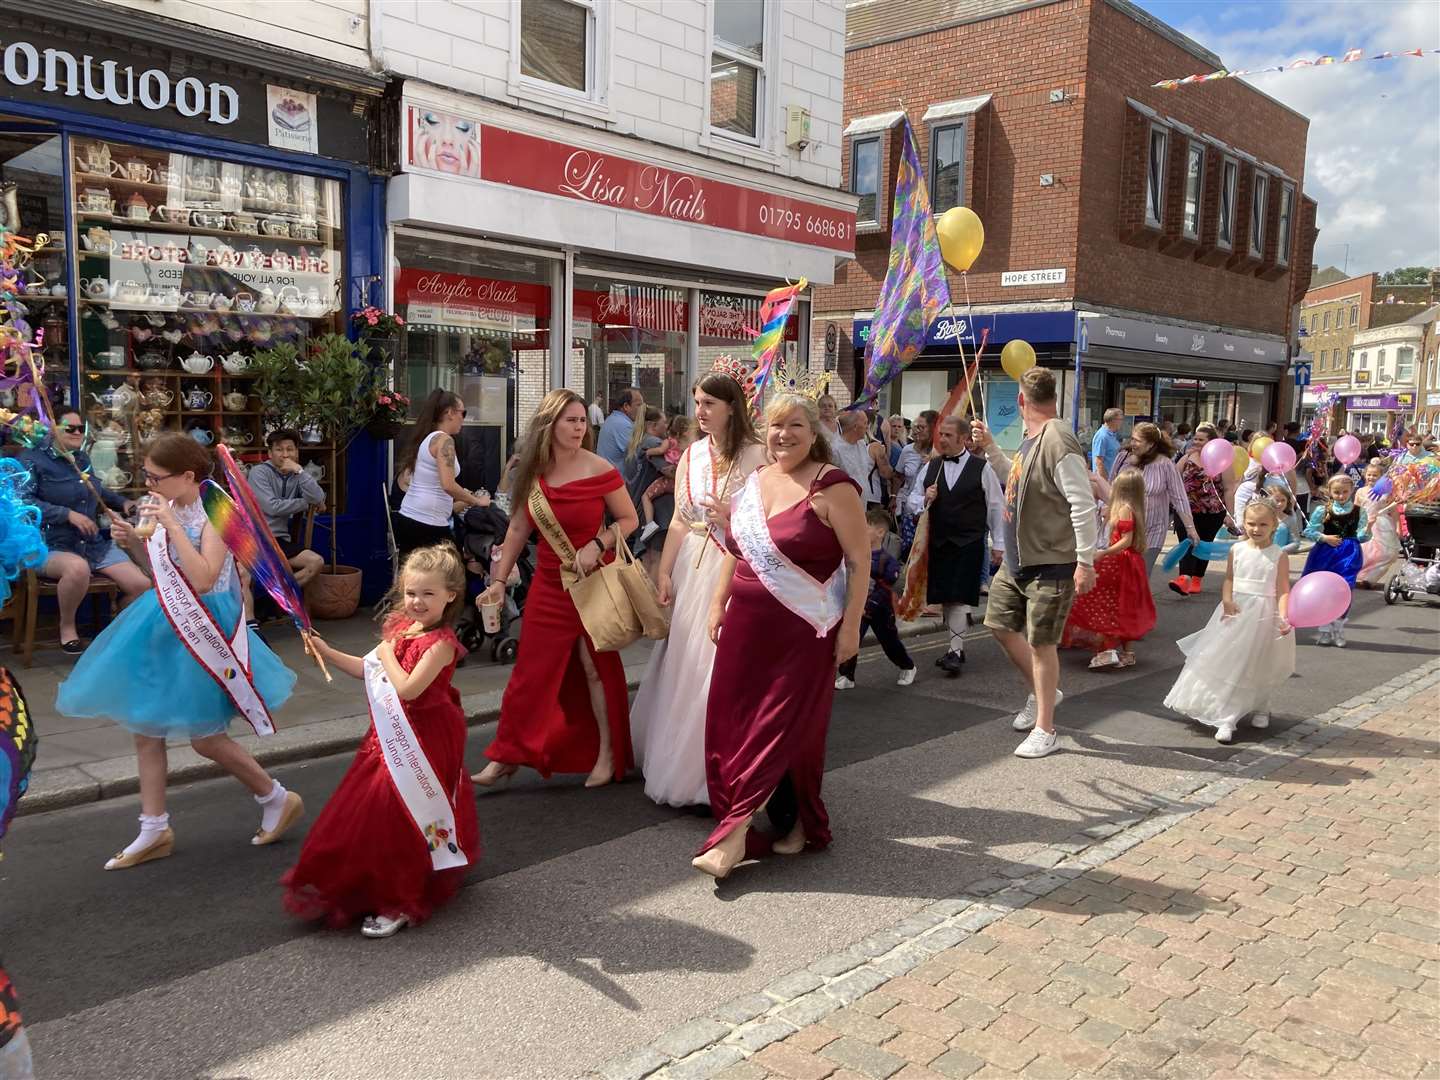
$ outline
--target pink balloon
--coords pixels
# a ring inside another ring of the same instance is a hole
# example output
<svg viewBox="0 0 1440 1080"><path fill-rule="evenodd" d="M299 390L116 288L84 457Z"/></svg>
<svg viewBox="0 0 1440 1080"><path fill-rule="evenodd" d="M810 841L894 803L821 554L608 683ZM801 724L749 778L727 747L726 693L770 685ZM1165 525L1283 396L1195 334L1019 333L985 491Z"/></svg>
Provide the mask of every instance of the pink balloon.
<svg viewBox="0 0 1440 1080"><path fill-rule="evenodd" d="M1211 438L1203 447L1201 451L1202 467L1208 476L1213 477L1219 476L1232 468L1234 461L1235 447L1229 441L1219 438Z"/></svg>
<svg viewBox="0 0 1440 1080"><path fill-rule="evenodd" d="M1343 465L1349 465L1356 461L1361 454L1362 450L1360 441L1352 435L1346 434L1339 438L1334 445L1333 452L1336 459Z"/></svg>
<svg viewBox="0 0 1440 1080"><path fill-rule="evenodd" d="M1294 627L1314 627L1326 624L1344 615L1351 602L1351 590L1346 580L1336 573L1328 571L1319 571L1303 575L1290 590L1288 605L1288 621Z"/></svg>
<svg viewBox="0 0 1440 1080"><path fill-rule="evenodd" d="M1296 451L1289 445L1282 442L1275 442L1265 448L1261 455L1261 461L1263 466L1268 472L1281 474L1287 473L1296 466L1297 458Z"/></svg>

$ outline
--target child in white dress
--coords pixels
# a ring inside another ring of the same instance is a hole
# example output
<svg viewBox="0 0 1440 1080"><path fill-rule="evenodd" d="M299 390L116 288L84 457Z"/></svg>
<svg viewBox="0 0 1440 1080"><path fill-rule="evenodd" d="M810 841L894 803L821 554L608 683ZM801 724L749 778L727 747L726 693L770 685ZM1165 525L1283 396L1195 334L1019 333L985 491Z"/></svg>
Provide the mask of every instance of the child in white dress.
<svg viewBox="0 0 1440 1080"><path fill-rule="evenodd" d="M1288 556L1273 540L1280 521L1276 505L1265 497L1256 497L1245 507L1242 526L1246 538L1231 547L1219 605L1203 630L1178 641L1187 661L1164 702L1165 706L1215 728L1215 741L1230 744L1239 721L1249 714L1252 728L1267 728L1271 698L1295 670L1295 639L1286 617L1290 577Z"/></svg>

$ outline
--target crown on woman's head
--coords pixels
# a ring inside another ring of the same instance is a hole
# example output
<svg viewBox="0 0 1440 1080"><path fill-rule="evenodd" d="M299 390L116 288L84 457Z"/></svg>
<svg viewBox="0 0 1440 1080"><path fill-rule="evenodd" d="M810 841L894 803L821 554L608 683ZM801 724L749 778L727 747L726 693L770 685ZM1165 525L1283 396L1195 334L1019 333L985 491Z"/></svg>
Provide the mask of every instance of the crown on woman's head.
<svg viewBox="0 0 1440 1080"><path fill-rule="evenodd" d="M715 359L711 370L732 378L741 386L747 403L753 406L757 391L754 378L754 369L741 360L727 354Z"/></svg>
<svg viewBox="0 0 1440 1080"><path fill-rule="evenodd" d="M769 383L768 388L775 394L788 394L801 396L814 401L826 393L832 376L830 372L813 373L797 361L787 359L776 366Z"/></svg>

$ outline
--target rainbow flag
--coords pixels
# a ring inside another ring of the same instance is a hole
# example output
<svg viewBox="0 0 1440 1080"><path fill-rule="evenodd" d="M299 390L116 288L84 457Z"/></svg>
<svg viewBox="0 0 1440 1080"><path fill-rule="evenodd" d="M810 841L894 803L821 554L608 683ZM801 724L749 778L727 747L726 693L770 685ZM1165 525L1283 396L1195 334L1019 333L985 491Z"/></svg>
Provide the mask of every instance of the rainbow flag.
<svg viewBox="0 0 1440 1080"><path fill-rule="evenodd" d="M784 334L785 326L799 295L808 285L807 279L801 278L797 284L779 287L769 292L762 303L760 311L761 326L752 345L752 355L756 363L753 375L754 399L758 402L777 359L783 355Z"/></svg>
<svg viewBox="0 0 1440 1080"><path fill-rule="evenodd" d="M892 239L889 263L879 302L872 321L866 349L866 379L863 391L849 409L869 408L880 390L897 376L924 348L927 330L942 308L949 304L949 292L926 184L911 126L905 120L902 151L896 183L892 215Z"/></svg>

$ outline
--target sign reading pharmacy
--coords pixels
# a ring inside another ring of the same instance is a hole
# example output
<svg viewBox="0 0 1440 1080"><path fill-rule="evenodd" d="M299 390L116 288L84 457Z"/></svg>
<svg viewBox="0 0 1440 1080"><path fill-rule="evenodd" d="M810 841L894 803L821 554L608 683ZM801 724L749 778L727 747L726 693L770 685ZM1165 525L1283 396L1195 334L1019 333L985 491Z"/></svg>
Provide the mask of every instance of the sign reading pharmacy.
<svg viewBox="0 0 1440 1080"><path fill-rule="evenodd" d="M1111 316L1086 316L1091 347L1139 350L1268 364L1288 364L1287 345L1283 341L1214 332Z"/></svg>

